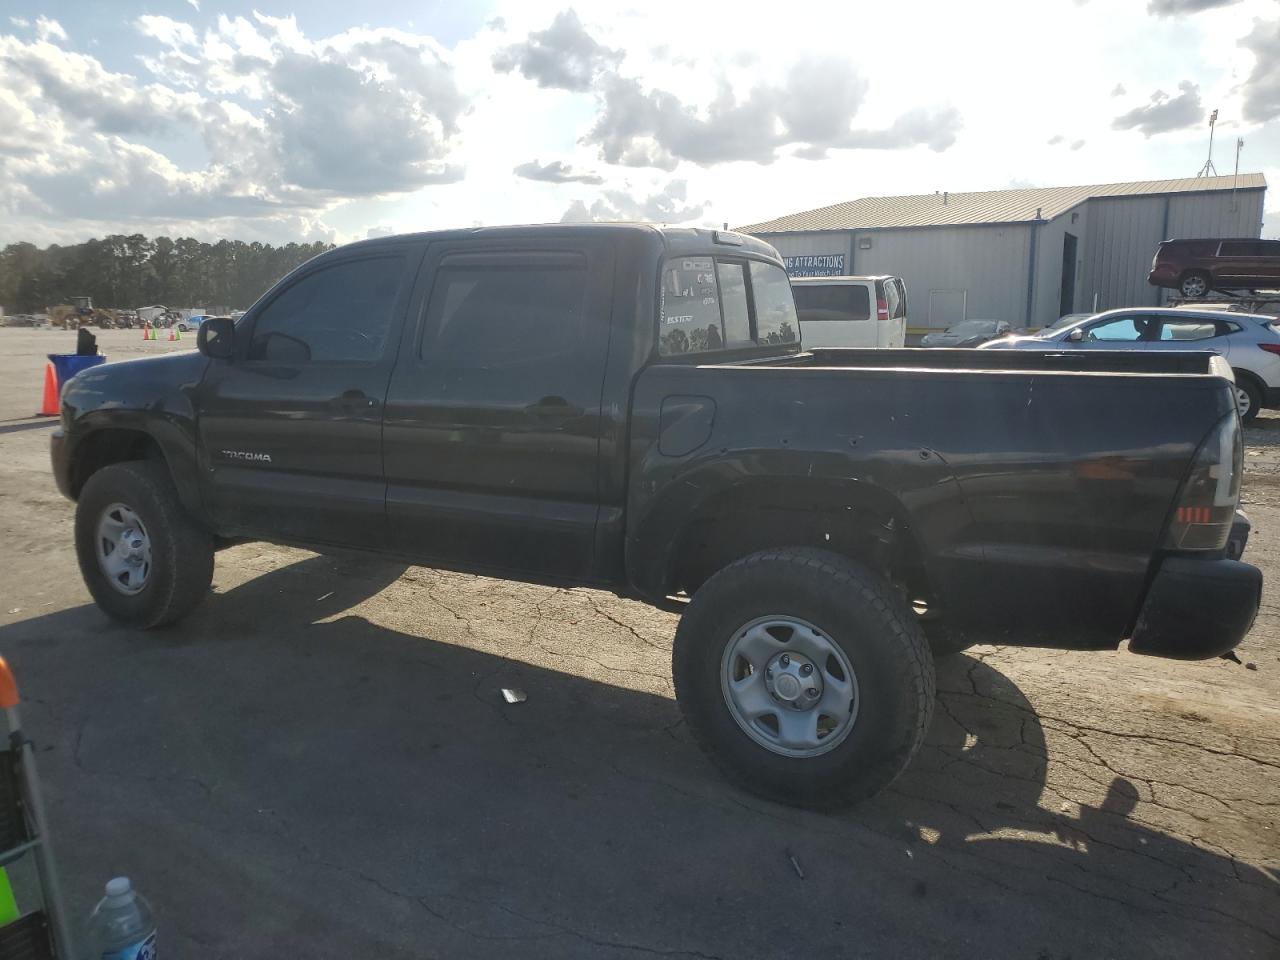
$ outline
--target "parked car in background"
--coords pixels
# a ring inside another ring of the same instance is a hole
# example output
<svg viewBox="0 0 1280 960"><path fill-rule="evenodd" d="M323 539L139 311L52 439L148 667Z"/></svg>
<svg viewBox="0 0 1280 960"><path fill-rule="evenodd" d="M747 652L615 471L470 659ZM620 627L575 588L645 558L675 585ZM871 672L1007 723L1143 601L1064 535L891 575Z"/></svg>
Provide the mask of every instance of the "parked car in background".
<svg viewBox="0 0 1280 960"><path fill-rule="evenodd" d="M1007 338L982 345L990 349L1120 349L1214 351L1228 360L1235 374L1237 407L1243 420L1251 421L1261 409L1280 408L1280 334L1271 326L1273 318L1264 315L1155 307L1122 309L1103 312L1069 327L1036 336Z"/></svg>
<svg viewBox="0 0 1280 960"><path fill-rule="evenodd" d="M989 319L968 319L960 322L940 331L935 331L925 335L921 340L920 347L976 347L996 338L1006 336L1012 333L1012 326L1008 321Z"/></svg>
<svg viewBox="0 0 1280 960"><path fill-rule="evenodd" d="M1212 290L1239 289L1280 289L1280 241L1251 238L1232 239L1183 239L1162 241L1158 246L1148 278L1150 285L1176 289L1185 297L1203 297Z"/></svg>
<svg viewBox="0 0 1280 960"><path fill-rule="evenodd" d="M201 315L196 315L191 317L174 321L172 325L180 332L185 333L193 330L197 330L201 324L205 321L206 317Z"/></svg>
<svg viewBox="0 0 1280 960"><path fill-rule="evenodd" d="M907 298L905 282L900 277L888 276L795 278L791 282L801 330L801 342L806 349L825 347L904 347L907 326Z"/></svg>

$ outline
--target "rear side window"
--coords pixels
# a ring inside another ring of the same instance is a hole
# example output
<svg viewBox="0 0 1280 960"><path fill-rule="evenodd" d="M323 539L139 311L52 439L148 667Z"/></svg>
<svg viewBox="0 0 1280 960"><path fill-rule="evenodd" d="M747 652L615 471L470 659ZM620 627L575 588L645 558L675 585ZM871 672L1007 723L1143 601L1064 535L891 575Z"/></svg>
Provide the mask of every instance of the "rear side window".
<svg viewBox="0 0 1280 960"><path fill-rule="evenodd" d="M659 335L659 353L665 356L719 349L724 346L714 262L713 257L673 259L664 269L662 288L662 310Z"/></svg>
<svg viewBox="0 0 1280 960"><path fill-rule="evenodd" d="M1190 319L1185 321L1166 319L1161 327L1160 341L1189 341L1209 339L1219 335L1224 331L1219 329L1213 321Z"/></svg>
<svg viewBox="0 0 1280 960"><path fill-rule="evenodd" d="M799 326L789 280L784 270L779 266L753 261L749 264L756 311L757 341L762 344L788 344L797 342Z"/></svg>
<svg viewBox="0 0 1280 960"><path fill-rule="evenodd" d="M399 255L349 261L314 271L298 280L272 301L256 316L247 359L281 363L326 362L373 362L382 356L405 272L405 258Z"/></svg>
<svg viewBox="0 0 1280 960"><path fill-rule="evenodd" d="M1222 257L1261 257L1268 254L1267 245L1261 241L1228 241L1220 244L1218 255Z"/></svg>
<svg viewBox="0 0 1280 960"><path fill-rule="evenodd" d="M750 320L745 263L718 262L717 273L723 310L724 328L724 339L727 346L732 347L748 346L752 343L750 325Z"/></svg>
<svg viewBox="0 0 1280 960"><path fill-rule="evenodd" d="M870 293L865 285L821 285L797 283L793 288L794 300L800 321L804 323L814 322L868 320L871 316Z"/></svg>
<svg viewBox="0 0 1280 960"><path fill-rule="evenodd" d="M780 267L755 261L719 260L713 257L678 257L667 261L662 274L658 350L662 357L757 345L795 343L798 339L798 325L789 279Z"/></svg>
<svg viewBox="0 0 1280 960"><path fill-rule="evenodd" d="M438 267L428 306L420 357L430 363L457 368L484 369L538 364L575 355L584 336L585 308L588 277L586 257L575 253L532 253L524 254L468 254L447 258Z"/></svg>

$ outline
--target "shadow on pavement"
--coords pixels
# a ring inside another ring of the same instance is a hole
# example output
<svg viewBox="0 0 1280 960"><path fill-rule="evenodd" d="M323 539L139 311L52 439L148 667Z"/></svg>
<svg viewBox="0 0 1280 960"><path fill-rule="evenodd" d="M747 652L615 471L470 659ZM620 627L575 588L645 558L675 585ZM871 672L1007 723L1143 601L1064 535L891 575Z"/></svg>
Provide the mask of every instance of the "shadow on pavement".
<svg viewBox="0 0 1280 960"><path fill-rule="evenodd" d="M119 629L88 605L0 629L0 649L15 667L28 699L28 728L48 757L42 761L65 878L77 915L85 917L103 879L127 870L157 906L166 951L185 957L262 956L633 957L642 952L705 958L796 956L1021 957L1275 955L1275 885L1223 856L1127 820L1137 795L1129 781L1114 779L1107 802L1060 815L1042 807L1047 761L1041 724L1015 683L975 659L959 656L939 665L939 706L927 745L908 772L886 795L836 817L794 810L741 794L724 784L687 739L672 701L379 626L344 612L397 580L403 566L317 556L267 574L210 599L182 627L143 635ZM506 705L501 687L523 688L527 702Z"/></svg>

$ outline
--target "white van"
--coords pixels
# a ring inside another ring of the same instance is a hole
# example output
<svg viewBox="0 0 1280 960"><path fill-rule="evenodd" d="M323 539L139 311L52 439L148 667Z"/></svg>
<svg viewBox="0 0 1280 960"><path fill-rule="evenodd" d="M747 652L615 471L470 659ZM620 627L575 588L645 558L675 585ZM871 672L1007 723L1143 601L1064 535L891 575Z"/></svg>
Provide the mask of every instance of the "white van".
<svg viewBox="0 0 1280 960"><path fill-rule="evenodd" d="M869 277L834 277L792 278L791 283L801 331L801 341L804 348L829 347L904 347L907 326L907 299L905 283L900 277L890 276Z"/></svg>

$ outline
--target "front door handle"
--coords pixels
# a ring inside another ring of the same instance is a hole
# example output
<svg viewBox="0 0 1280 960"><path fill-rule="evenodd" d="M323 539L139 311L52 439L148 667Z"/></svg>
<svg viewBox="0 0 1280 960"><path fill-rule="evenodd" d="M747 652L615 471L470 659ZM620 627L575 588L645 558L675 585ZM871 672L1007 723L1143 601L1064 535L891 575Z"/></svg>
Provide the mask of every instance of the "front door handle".
<svg viewBox="0 0 1280 960"><path fill-rule="evenodd" d="M379 407L379 401L369 396L360 390L347 390L333 401L335 407L346 413L353 414L366 413Z"/></svg>
<svg viewBox="0 0 1280 960"><path fill-rule="evenodd" d="M548 396L526 406L525 411L530 415L541 418L568 419L581 416L584 409L572 405L562 397L556 396Z"/></svg>

